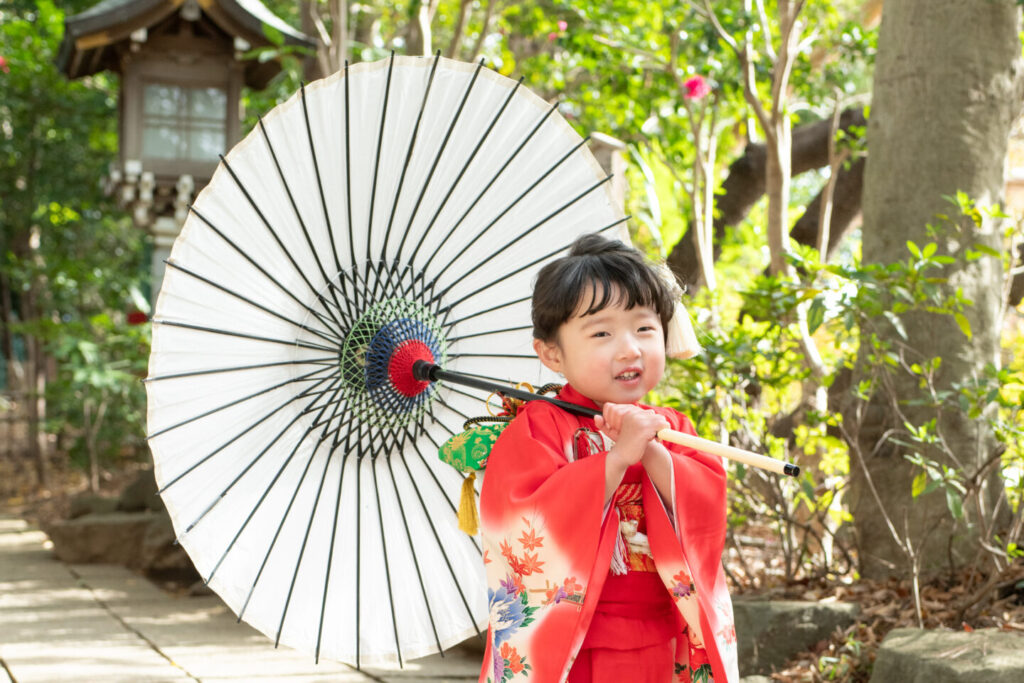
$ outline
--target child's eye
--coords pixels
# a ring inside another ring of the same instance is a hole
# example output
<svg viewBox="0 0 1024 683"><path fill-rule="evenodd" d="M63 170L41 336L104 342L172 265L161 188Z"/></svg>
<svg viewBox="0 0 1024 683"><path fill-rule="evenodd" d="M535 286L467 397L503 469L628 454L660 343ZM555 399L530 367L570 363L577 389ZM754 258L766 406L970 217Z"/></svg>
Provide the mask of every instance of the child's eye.
<svg viewBox="0 0 1024 683"><path fill-rule="evenodd" d="M655 331L655 327L651 325L646 325L648 326L643 326L639 328L639 331L642 332Z"/></svg>
<svg viewBox="0 0 1024 683"><path fill-rule="evenodd" d="M606 331L599 331L595 332L591 335L593 338L604 337L610 336L610 334Z"/></svg>

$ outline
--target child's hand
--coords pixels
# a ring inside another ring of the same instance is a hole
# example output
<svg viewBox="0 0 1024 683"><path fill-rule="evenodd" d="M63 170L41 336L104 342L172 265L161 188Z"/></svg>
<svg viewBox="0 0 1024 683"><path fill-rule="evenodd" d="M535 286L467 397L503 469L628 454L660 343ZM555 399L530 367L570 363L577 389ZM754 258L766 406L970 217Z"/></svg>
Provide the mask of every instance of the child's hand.
<svg viewBox="0 0 1024 683"><path fill-rule="evenodd" d="M670 424L664 417L651 410L645 410L635 405L604 403L602 415L594 417L596 426L611 439L616 442L609 454L626 466L635 464L641 460L647 447L661 429L669 428Z"/></svg>

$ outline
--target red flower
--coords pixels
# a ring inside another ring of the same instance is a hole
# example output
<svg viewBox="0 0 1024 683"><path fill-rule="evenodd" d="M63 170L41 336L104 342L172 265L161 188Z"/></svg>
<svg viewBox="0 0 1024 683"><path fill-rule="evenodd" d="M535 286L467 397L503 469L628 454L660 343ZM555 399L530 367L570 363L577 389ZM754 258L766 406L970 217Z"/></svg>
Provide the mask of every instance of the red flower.
<svg viewBox="0 0 1024 683"><path fill-rule="evenodd" d="M504 642L500 649L500 655L507 663L509 668L513 674L517 674L523 670L524 666L522 663L521 658L516 649L510 646L508 642Z"/></svg>
<svg viewBox="0 0 1024 683"><path fill-rule="evenodd" d="M137 325L146 323L149 320L147 314L137 310L133 310L127 314L126 320L129 325Z"/></svg>
<svg viewBox="0 0 1024 683"><path fill-rule="evenodd" d="M701 75L696 75L686 80L683 84L686 90L684 97L691 100L699 100L711 93L711 89L706 80Z"/></svg>
<svg viewBox="0 0 1024 683"><path fill-rule="evenodd" d="M565 579L564 584L563 583L565 589L570 595L582 590L582 585L576 582L576 577L570 577Z"/></svg>
<svg viewBox="0 0 1024 683"><path fill-rule="evenodd" d="M685 570L680 570L677 574L673 576L673 580L677 582L677 583L688 584L692 581L691 577L687 574Z"/></svg>
<svg viewBox="0 0 1024 683"><path fill-rule="evenodd" d="M10 69L9 64L5 57L0 56L0 71L10 74Z"/></svg>
<svg viewBox="0 0 1024 683"><path fill-rule="evenodd" d="M502 541L500 545L500 549L503 556L507 560L511 561L513 554L510 543L506 541Z"/></svg>
<svg viewBox="0 0 1024 683"><path fill-rule="evenodd" d="M513 649L512 656L508 659L509 663L509 667L510 671L514 674L518 674L522 671L524 667L521 661L520 655Z"/></svg>

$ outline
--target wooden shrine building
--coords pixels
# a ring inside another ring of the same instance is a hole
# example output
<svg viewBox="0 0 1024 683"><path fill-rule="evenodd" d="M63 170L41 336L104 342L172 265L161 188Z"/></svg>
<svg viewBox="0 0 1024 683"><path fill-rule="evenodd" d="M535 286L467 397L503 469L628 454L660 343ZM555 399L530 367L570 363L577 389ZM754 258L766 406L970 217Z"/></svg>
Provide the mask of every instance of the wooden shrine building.
<svg viewBox="0 0 1024 683"><path fill-rule="evenodd" d="M218 155L230 149L240 138L242 86L261 89L282 69L278 59L260 60L251 56L253 49L273 46L267 35L281 36L284 45L314 48L315 42L280 19L258 0L103 0L91 8L66 20L65 33L58 57L58 67L72 80L107 70L120 75L119 114L119 158L107 181L121 204L130 210L137 225L150 231L153 238L153 297L162 279L163 264L186 216L187 206L209 180L218 163Z"/></svg>

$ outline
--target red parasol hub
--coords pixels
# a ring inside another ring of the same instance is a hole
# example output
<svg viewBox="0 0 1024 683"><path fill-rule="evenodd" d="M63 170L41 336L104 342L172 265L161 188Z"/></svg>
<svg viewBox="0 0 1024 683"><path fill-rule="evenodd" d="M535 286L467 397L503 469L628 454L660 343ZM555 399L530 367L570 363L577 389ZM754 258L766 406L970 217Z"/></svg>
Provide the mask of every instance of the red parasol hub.
<svg viewBox="0 0 1024 683"><path fill-rule="evenodd" d="M413 366L416 361L422 360L431 363L435 363L435 358L428 345L421 341L414 339L403 343L396 348L389 361L388 370L389 379L396 391L407 397L414 397L426 390L431 382L418 380L414 377Z"/></svg>

